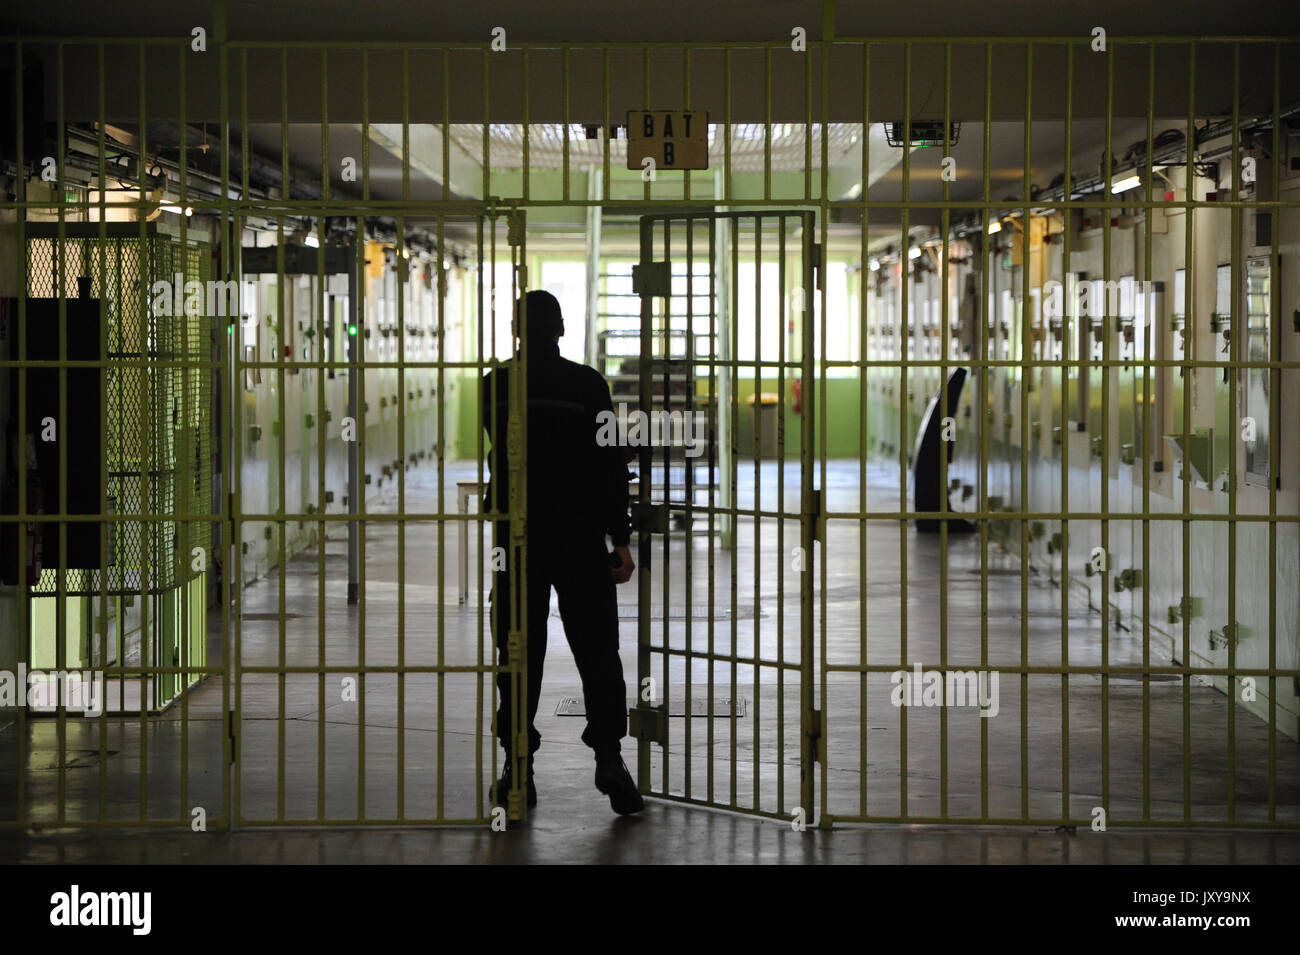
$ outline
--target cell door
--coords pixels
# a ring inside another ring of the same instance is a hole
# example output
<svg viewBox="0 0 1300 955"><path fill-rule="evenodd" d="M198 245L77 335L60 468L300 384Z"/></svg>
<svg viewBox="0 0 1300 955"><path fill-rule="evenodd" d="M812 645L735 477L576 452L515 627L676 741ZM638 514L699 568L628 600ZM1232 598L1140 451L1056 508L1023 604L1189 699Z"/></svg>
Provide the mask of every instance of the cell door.
<svg viewBox="0 0 1300 955"><path fill-rule="evenodd" d="M631 471L634 525L637 530L637 682L629 729L638 742L638 780L643 793L662 798L787 819L811 818L816 719L813 695L812 565L817 496L813 486L814 218L807 211L642 216L639 261L633 276L641 307L639 353L623 359L612 377L615 408Z"/></svg>

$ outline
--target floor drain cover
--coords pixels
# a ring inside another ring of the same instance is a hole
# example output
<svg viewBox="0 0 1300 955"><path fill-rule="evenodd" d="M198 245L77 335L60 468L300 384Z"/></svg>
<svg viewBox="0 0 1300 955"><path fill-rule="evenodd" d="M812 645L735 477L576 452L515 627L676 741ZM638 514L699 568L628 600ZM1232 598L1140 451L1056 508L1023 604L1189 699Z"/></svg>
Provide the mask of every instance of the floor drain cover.
<svg viewBox="0 0 1300 955"><path fill-rule="evenodd" d="M555 716L576 717L585 716L585 708L581 697L565 696L560 699L555 712ZM730 718L732 712L731 699L714 695L712 716L716 717ZM691 717L705 717L709 716L707 695L693 695L691 701ZM669 717L685 717L685 700L683 695L669 701ZM744 718L747 711L747 701L743 698L738 698L736 706L736 717ZM636 698L629 698L628 703L629 709L637 704Z"/></svg>

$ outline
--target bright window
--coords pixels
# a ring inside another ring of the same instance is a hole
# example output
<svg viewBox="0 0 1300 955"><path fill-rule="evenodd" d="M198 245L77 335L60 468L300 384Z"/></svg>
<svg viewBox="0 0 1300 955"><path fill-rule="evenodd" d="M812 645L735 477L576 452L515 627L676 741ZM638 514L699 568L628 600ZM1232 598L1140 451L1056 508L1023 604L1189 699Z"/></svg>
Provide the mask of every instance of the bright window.
<svg viewBox="0 0 1300 955"><path fill-rule="evenodd" d="M753 262L740 261L738 265L736 294L737 310L734 333L737 337L737 359L743 362L756 360L756 343L761 338L761 361L778 361L780 349L780 274L777 262L763 262L758 276L763 286L756 306L755 287L756 270ZM786 313L788 319L793 298L791 288L787 280L786 295ZM790 357L789 342L787 338L785 354ZM742 367L741 374L746 375L746 370Z"/></svg>
<svg viewBox="0 0 1300 955"><path fill-rule="evenodd" d="M561 354L574 362L585 363L587 292L586 263L582 261L542 261L540 268L540 288L553 294L559 300L566 330L559 343Z"/></svg>
<svg viewBox="0 0 1300 955"><path fill-rule="evenodd" d="M490 266L485 266L482 272L483 279L487 286L484 290L485 306L490 300L483 331L484 348L489 351L485 357L494 357L501 360L509 359L514 351L513 334L513 318L514 302L517 292L513 284L513 267L511 263L498 261L495 267L495 287L492 281L493 274ZM477 342L471 344L471 350L477 349Z"/></svg>

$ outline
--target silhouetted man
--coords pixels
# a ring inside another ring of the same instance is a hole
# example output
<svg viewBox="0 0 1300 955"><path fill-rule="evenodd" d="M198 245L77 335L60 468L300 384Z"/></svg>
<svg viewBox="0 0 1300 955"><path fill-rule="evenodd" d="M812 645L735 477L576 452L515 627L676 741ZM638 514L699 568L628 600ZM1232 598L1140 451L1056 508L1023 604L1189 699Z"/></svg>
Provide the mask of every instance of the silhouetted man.
<svg viewBox="0 0 1300 955"><path fill-rule="evenodd" d="M597 414L613 410L609 386L598 372L560 357L558 342L564 330L559 302L549 292L532 290L526 294L527 349L526 546L526 595L521 593L510 550L509 522L497 522L497 544L507 552L507 570L496 572L492 597L492 622L500 666L508 665L509 593L522 598L527 621L527 805L537 804L532 759L542 740L535 726L545 656L551 588L557 592L561 620L581 677L587 724L581 739L596 752L595 784L621 815L641 811L644 803L621 757L619 744L627 729L626 689L618 647L616 585L629 580L635 568L629 548L628 475L621 448L597 442ZM509 507L509 464L505 438L510 405L510 377L518 363L517 358L484 376L482 410L492 447L487 507L505 513ZM493 804L504 805L511 784L512 762L510 675L502 671L498 677L497 735L507 755L505 772L498 782ZM615 547L612 555L606 546L607 536ZM522 309L516 304L516 331Z"/></svg>

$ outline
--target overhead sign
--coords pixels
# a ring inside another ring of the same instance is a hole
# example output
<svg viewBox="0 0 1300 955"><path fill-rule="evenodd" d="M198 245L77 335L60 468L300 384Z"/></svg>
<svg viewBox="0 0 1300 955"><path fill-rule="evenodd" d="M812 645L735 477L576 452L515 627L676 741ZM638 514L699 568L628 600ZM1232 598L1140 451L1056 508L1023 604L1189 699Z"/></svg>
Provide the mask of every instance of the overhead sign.
<svg viewBox="0 0 1300 955"><path fill-rule="evenodd" d="M655 170L702 170L708 168L708 111L648 111L628 111L627 129L628 133L628 169L642 170L648 167L647 159L652 161Z"/></svg>

